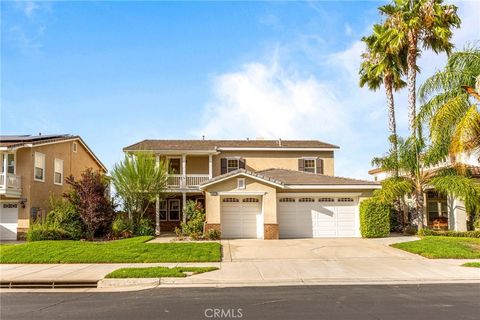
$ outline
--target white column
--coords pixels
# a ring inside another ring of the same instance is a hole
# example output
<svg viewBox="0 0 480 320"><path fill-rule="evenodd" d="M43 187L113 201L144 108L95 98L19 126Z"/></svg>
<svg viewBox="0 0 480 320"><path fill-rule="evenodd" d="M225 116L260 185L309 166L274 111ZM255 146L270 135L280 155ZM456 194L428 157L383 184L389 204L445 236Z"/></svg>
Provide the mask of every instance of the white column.
<svg viewBox="0 0 480 320"><path fill-rule="evenodd" d="M210 153L209 158L209 179L212 179L213 175L213 163L212 156Z"/></svg>
<svg viewBox="0 0 480 320"><path fill-rule="evenodd" d="M182 173L183 187L186 187L186 156L184 153L182 156Z"/></svg>
<svg viewBox="0 0 480 320"><path fill-rule="evenodd" d="M157 236L160 235L160 221L159 204L159 197L157 194L156 198L156 202L155 217L156 225L155 229L155 233Z"/></svg>
<svg viewBox="0 0 480 320"><path fill-rule="evenodd" d="M448 224L450 230L461 231L467 231L467 214L464 202L460 199L452 196L447 197L447 205L449 213L448 216Z"/></svg>
<svg viewBox="0 0 480 320"><path fill-rule="evenodd" d="M182 219L185 224L186 222L186 214L184 214L186 207L186 193L184 193L186 192L182 193Z"/></svg>
<svg viewBox="0 0 480 320"><path fill-rule="evenodd" d="M3 184L6 189L7 187L8 182L7 175L7 161L8 155L7 153L3 153L2 155L3 159L3 169L2 174L4 175L4 179Z"/></svg>

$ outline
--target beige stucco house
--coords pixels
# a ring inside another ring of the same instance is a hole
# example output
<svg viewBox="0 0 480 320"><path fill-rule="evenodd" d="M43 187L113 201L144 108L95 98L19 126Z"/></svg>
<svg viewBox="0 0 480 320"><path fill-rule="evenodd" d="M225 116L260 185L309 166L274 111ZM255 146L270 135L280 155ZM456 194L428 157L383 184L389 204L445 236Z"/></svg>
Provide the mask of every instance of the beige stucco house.
<svg viewBox="0 0 480 320"><path fill-rule="evenodd" d="M256 238L265 239L319 237L360 237L359 224L359 202L372 195L373 190L380 188L379 183L334 176L334 152L339 148L334 145L315 140L146 140L124 148L124 152L130 153L147 152L155 154L158 160L167 160L170 169L168 197L160 197L154 208L157 222L157 232L173 230L182 221L182 209L189 198L205 204L206 214L206 229L216 229L222 231L222 238Z"/></svg>
<svg viewBox="0 0 480 320"><path fill-rule="evenodd" d="M72 175L77 178L88 168L105 173L107 169L79 136L65 135L41 135L35 136L21 135L19 136L0 136L0 159L1 163L0 182L0 240L13 240L23 237L31 222L37 217L45 214L49 209L49 195L61 196L69 188L65 181L66 176Z"/></svg>

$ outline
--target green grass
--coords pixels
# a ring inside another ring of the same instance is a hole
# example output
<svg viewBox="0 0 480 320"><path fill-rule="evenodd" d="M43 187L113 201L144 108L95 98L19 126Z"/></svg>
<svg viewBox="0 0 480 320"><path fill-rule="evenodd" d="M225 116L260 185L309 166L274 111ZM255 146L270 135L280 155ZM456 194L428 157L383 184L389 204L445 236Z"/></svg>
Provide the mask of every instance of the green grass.
<svg viewBox="0 0 480 320"><path fill-rule="evenodd" d="M446 259L469 259L480 258L480 239L476 238L448 237L438 236L426 236L420 240L408 242L393 244L390 246L413 253L421 255L428 258L439 259L445 258Z"/></svg>
<svg viewBox="0 0 480 320"><path fill-rule="evenodd" d="M221 244L215 243L144 243L154 237L146 236L120 240L104 242L93 242L68 240L64 241L41 241L33 242L17 245L0 245L0 263L122 263L148 263L171 262L212 262L221 261Z"/></svg>
<svg viewBox="0 0 480 320"><path fill-rule="evenodd" d="M470 267L480 268L480 262L469 262L471 263L466 263L461 266Z"/></svg>
<svg viewBox="0 0 480 320"><path fill-rule="evenodd" d="M196 274L217 270L217 267L176 267L172 268L164 267L148 267L144 268L122 268L114 271L106 275L105 278L150 278L173 277L185 277L187 276L186 272Z"/></svg>

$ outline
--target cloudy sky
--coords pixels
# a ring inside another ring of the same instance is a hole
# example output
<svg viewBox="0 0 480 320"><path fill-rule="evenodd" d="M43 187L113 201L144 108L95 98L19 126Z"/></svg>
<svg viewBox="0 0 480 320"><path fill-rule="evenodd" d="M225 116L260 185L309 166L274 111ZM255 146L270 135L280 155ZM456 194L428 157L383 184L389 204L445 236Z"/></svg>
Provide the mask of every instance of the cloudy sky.
<svg viewBox="0 0 480 320"><path fill-rule="evenodd" d="M71 133L81 135L108 167L122 158L122 147L147 138L225 138L317 139L339 145L341 149L336 156L336 175L367 178L371 157L385 153L387 146L387 126L385 100L382 90L375 93L358 87L358 66L363 47L359 39L368 33L372 25L381 20L376 7L386 2L378 1L246 2L41 2L1 1L1 134ZM469 42L480 39L480 1L456 1L463 24L455 33L454 43L461 49ZM442 67L447 58L426 51L420 61L420 81ZM396 97L399 132L404 135L407 131L406 94L401 91Z"/></svg>

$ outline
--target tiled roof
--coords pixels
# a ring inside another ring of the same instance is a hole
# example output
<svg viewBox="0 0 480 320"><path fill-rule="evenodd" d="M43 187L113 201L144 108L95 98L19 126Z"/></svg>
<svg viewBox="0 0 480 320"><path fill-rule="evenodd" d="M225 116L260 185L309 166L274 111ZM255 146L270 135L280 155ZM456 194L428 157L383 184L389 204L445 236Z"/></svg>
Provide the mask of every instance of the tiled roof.
<svg viewBox="0 0 480 320"><path fill-rule="evenodd" d="M0 147L16 147L21 146L26 144L30 144L34 145L36 144L53 142L71 139L79 137L77 136L65 134L60 134L58 135L39 135L35 136L29 135L4 135L0 136Z"/></svg>
<svg viewBox="0 0 480 320"><path fill-rule="evenodd" d="M267 169L256 173L279 181L286 185L378 185L380 184L375 182L364 180L326 175L283 169Z"/></svg>
<svg viewBox="0 0 480 320"><path fill-rule="evenodd" d="M152 150L209 150L214 151L223 148L273 148L278 149L301 148L339 148L338 146L317 140L145 140L129 146L128 146L123 149L125 151Z"/></svg>
<svg viewBox="0 0 480 320"><path fill-rule="evenodd" d="M295 185L333 185L331 186L340 185L356 185L360 186L371 185L380 185L379 183L375 182L350 178L338 177L297 171L284 169L273 169L269 169L255 172L242 169L240 169L215 177L201 184L203 185L207 185L227 179L238 174L244 174L259 178L282 186Z"/></svg>

